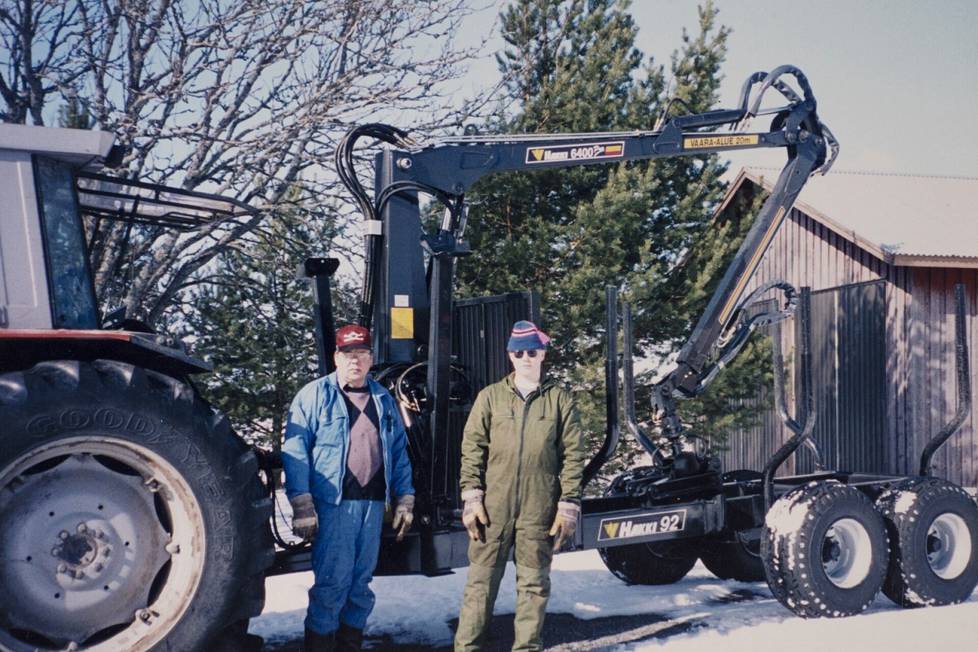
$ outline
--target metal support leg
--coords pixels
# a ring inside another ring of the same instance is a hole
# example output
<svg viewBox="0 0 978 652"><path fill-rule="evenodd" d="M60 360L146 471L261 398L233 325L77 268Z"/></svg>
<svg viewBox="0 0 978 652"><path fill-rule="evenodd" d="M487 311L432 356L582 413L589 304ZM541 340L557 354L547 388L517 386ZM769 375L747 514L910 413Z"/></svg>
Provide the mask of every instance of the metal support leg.
<svg viewBox="0 0 978 652"><path fill-rule="evenodd" d="M431 441L433 454L431 460L431 500L436 503L448 495L447 455L450 399L449 395L452 336L451 320L452 312L452 282L454 271L454 256L451 251L432 256L430 309L429 350L427 372L427 389L431 419Z"/></svg>
<svg viewBox="0 0 978 652"><path fill-rule="evenodd" d="M799 373L800 377L799 402L804 401L804 425L799 427L799 419L790 417L785 406L784 395L784 367L779 324L774 325L773 357L775 378L775 401L779 415L790 430L795 434L775 452L766 465L763 472L765 511L769 509L774 500L774 489L773 478L776 471L803 443L809 439L814 429L815 421L814 390L812 376L811 349L811 288L803 287L801 293L798 314L800 333L800 343L798 353Z"/></svg>
<svg viewBox="0 0 978 652"><path fill-rule="evenodd" d="M613 286L606 286L606 353L605 374L606 396L606 430L605 439L600 450L585 468L582 486L586 486L594 477L603 465L613 454L617 446L620 434L620 430L618 418L618 354L617 347L618 317L617 312L618 308L617 289Z"/></svg>

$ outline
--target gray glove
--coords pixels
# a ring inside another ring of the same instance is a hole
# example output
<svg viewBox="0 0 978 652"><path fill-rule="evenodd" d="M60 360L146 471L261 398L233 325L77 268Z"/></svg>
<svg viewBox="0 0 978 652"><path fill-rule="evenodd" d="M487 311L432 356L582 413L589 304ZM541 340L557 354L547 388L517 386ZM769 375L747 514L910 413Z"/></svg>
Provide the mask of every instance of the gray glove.
<svg viewBox="0 0 978 652"><path fill-rule="evenodd" d="M461 497L464 502L462 518L463 523L467 530L471 540L476 540L485 541L485 528L489 523L488 516L483 503L484 491L480 489L471 489L462 492Z"/></svg>
<svg viewBox="0 0 978 652"><path fill-rule="evenodd" d="M401 541L413 523L413 510L415 502L415 496L409 494L400 497L396 504L392 524L392 529L397 533L396 540Z"/></svg>
<svg viewBox="0 0 978 652"><path fill-rule="evenodd" d="M290 503L293 511L292 524L292 529L295 534L306 541L312 540L316 536L318 529L318 519L311 494L300 494L290 499Z"/></svg>
<svg viewBox="0 0 978 652"><path fill-rule="evenodd" d="M573 502L559 501L558 507L554 522L549 532L550 536L554 537L553 551L557 552L567 540L572 540L578 524L581 509L579 505Z"/></svg>

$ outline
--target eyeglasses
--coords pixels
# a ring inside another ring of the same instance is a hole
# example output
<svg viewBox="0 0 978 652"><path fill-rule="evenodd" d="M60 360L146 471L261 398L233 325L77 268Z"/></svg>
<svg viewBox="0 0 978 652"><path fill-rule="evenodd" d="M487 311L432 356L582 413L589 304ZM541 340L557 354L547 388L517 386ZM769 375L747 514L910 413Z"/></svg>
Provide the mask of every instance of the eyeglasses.
<svg viewBox="0 0 978 652"><path fill-rule="evenodd" d="M524 351L516 351L512 352L515 358L521 359L525 353L529 358L536 358L538 351L536 350L528 350Z"/></svg>

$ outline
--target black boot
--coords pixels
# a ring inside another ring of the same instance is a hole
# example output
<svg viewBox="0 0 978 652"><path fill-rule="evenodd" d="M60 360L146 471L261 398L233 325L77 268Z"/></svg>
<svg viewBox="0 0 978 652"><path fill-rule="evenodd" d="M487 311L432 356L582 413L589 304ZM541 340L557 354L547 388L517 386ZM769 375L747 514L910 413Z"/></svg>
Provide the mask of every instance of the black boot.
<svg viewBox="0 0 978 652"><path fill-rule="evenodd" d="M328 634L321 634L305 627L304 647L303 648L304 652L334 652L337 650L336 643L336 632L332 632Z"/></svg>
<svg viewBox="0 0 978 652"><path fill-rule="evenodd" d="M336 633L336 652L360 652L363 640L363 630L341 623Z"/></svg>

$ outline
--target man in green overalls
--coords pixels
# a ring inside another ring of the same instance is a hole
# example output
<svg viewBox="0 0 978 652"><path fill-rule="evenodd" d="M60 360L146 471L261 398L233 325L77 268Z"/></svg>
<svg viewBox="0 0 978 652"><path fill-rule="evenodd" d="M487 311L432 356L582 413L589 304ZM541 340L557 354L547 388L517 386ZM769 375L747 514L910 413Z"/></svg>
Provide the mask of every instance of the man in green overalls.
<svg viewBox="0 0 978 652"><path fill-rule="evenodd" d="M460 481L464 503L463 520L471 538L468 554L470 563L455 642L455 652L480 650L511 549L515 546L517 596L513 650L542 650L541 632L550 590L550 568L553 552L574 535L580 515L580 495L585 456L579 417L570 394L540 373L549 337L529 321L517 321L506 347L515 372L480 391L464 428Z"/></svg>

